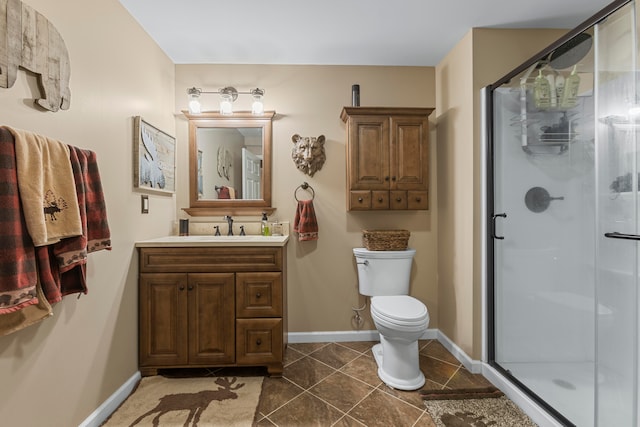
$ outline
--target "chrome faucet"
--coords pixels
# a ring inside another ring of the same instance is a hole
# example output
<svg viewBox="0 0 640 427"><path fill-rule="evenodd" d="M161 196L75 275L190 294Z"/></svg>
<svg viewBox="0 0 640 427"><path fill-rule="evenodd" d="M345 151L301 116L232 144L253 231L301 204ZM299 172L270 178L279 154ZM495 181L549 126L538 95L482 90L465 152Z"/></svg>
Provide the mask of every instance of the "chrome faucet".
<svg viewBox="0 0 640 427"><path fill-rule="evenodd" d="M222 218L225 219L228 223L228 231L227 236L233 236L233 220L231 216L229 215L227 215Z"/></svg>

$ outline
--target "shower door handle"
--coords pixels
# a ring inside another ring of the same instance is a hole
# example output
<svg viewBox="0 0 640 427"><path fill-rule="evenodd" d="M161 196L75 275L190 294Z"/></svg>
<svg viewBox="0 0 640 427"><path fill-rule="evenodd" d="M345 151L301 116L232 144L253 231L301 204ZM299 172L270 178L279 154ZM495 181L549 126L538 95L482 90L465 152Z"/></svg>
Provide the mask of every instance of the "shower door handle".
<svg viewBox="0 0 640 427"><path fill-rule="evenodd" d="M507 218L507 214L505 213L501 213L499 214L494 214L492 218L492 236L494 239L503 240L505 236L497 236L495 233L496 225L496 221L497 217Z"/></svg>
<svg viewBox="0 0 640 427"><path fill-rule="evenodd" d="M616 232L610 232L604 234L605 237L612 238L630 240L640 240L640 235L632 234L627 234Z"/></svg>

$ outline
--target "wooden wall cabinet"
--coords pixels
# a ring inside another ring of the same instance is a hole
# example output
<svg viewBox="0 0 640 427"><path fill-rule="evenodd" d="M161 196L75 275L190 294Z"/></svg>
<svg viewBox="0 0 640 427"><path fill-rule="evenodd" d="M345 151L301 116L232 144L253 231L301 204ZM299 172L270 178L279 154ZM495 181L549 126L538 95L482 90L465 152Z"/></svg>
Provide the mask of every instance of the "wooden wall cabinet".
<svg viewBox="0 0 640 427"><path fill-rule="evenodd" d="M428 118L433 108L344 107L340 117L347 125L347 172L348 194L347 204L348 210L428 210L428 191L429 129Z"/></svg>
<svg viewBox="0 0 640 427"><path fill-rule="evenodd" d="M284 247L140 247L139 308L139 362L142 375L156 375L159 368L232 366L266 366L270 375L282 375L284 349L286 342L286 264Z"/></svg>

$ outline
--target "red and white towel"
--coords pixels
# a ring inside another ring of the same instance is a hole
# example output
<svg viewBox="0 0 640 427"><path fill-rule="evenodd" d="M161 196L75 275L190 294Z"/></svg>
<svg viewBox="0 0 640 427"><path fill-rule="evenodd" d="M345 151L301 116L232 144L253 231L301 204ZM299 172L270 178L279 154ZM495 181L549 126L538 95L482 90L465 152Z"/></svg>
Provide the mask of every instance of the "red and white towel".
<svg viewBox="0 0 640 427"><path fill-rule="evenodd" d="M299 241L305 241L318 240L318 225L312 200L299 200L297 206L294 223L294 230L298 235Z"/></svg>

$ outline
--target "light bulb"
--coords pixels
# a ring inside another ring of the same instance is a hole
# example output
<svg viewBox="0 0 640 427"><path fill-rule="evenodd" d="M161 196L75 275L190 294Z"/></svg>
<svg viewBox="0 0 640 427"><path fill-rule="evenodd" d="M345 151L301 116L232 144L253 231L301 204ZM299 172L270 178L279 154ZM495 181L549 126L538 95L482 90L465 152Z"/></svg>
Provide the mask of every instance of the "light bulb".
<svg viewBox="0 0 640 427"><path fill-rule="evenodd" d="M199 97L202 92L198 89L194 87L187 90L188 96L188 107L191 114L196 114L201 112L201 106L199 101Z"/></svg>
<svg viewBox="0 0 640 427"><path fill-rule="evenodd" d="M264 111L264 107L263 100L264 91L258 88L251 90L251 94L253 98L252 109L252 115L263 115Z"/></svg>
<svg viewBox="0 0 640 427"><path fill-rule="evenodd" d="M220 113L224 115L230 115L233 113L231 97L226 95L222 95L220 103Z"/></svg>

